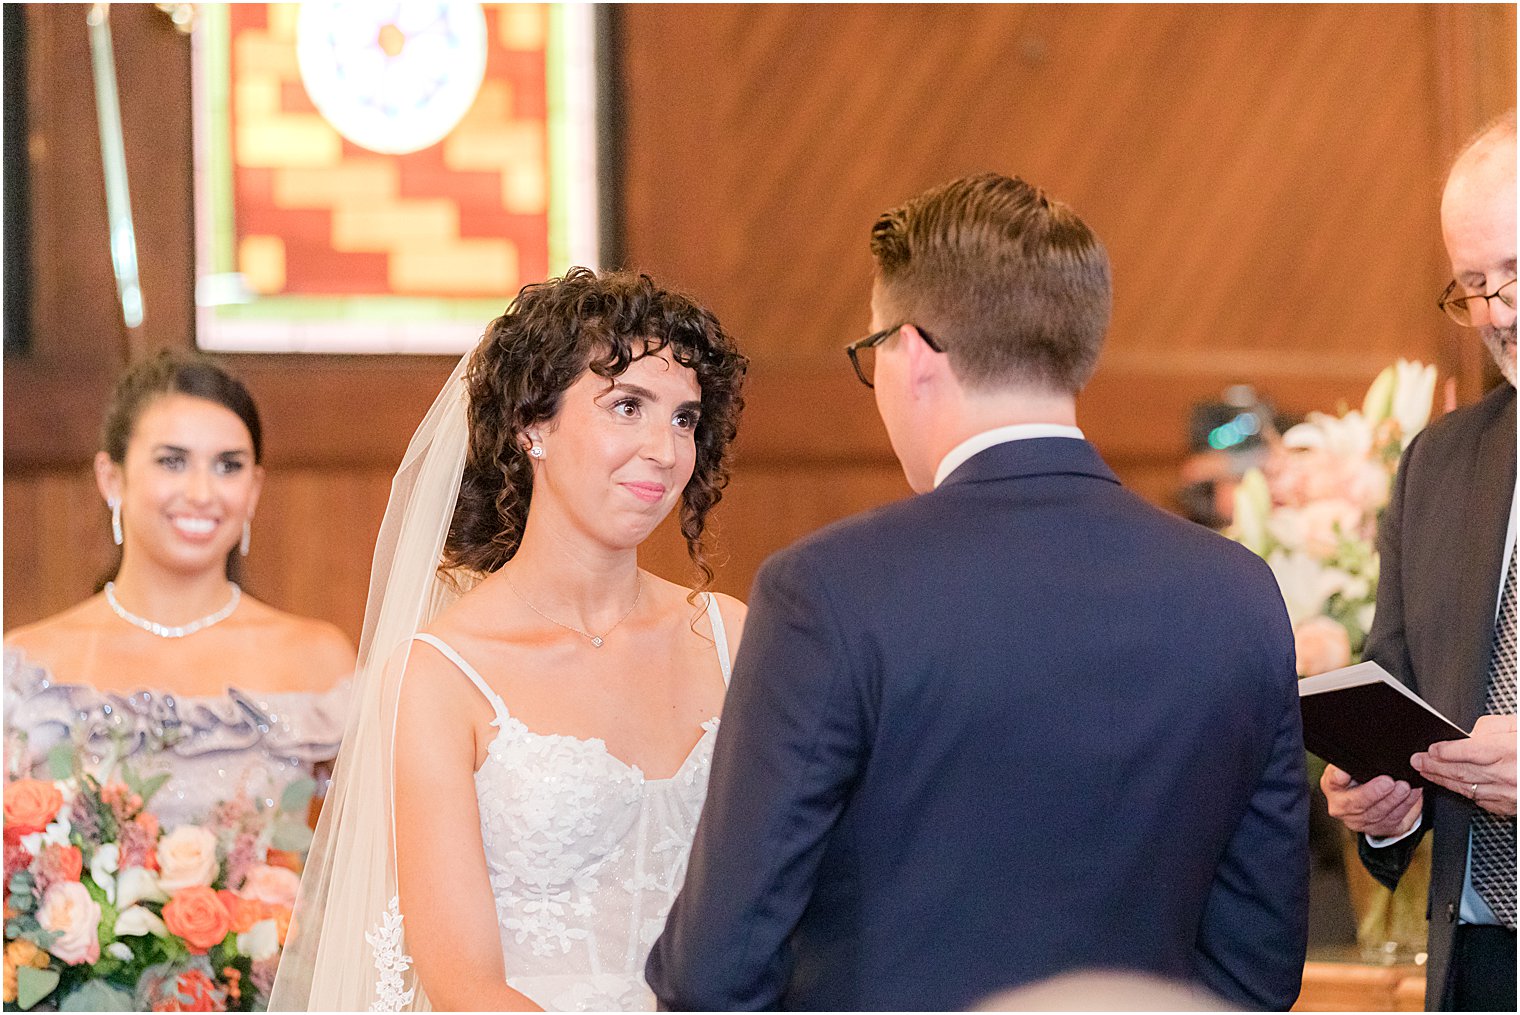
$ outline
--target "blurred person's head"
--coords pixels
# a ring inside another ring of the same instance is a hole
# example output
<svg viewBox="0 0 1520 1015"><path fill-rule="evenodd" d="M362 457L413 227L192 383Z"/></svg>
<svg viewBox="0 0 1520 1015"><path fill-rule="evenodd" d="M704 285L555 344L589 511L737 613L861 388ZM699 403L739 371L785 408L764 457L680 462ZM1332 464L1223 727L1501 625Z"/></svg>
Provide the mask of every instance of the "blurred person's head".
<svg viewBox="0 0 1520 1015"><path fill-rule="evenodd" d="M1077 970L993 995L975 1006L974 1011L1229 1011L1238 1010L1222 998L1198 984L1168 979L1142 972L1121 970Z"/></svg>

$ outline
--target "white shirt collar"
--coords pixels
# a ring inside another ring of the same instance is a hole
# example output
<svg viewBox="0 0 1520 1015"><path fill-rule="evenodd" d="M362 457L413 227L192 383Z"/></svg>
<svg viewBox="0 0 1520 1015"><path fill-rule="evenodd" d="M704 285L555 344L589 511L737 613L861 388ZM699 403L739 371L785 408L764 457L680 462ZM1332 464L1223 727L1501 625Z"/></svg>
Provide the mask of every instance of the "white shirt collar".
<svg viewBox="0 0 1520 1015"><path fill-rule="evenodd" d="M1049 437L1062 437L1086 440L1082 430L1074 426L1050 423L1030 423L998 427L975 435L965 440L951 450L941 461L936 471L934 482L936 488L958 467L977 454L998 445L1018 440Z"/></svg>

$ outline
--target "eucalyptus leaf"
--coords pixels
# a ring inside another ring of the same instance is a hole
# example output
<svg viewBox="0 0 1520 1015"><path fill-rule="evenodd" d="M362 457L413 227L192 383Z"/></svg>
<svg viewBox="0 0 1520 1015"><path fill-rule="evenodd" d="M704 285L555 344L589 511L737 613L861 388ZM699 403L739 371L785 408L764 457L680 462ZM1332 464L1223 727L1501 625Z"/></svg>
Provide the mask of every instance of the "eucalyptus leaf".
<svg viewBox="0 0 1520 1015"><path fill-rule="evenodd" d="M16 1004L22 1010L29 1010L49 995L58 985L60 978L59 971L52 969L40 969L30 966L18 966L16 970L17 999Z"/></svg>
<svg viewBox="0 0 1520 1015"><path fill-rule="evenodd" d="M62 1000L60 1011L104 1011L127 1012L137 1010L133 995L102 980L89 980Z"/></svg>
<svg viewBox="0 0 1520 1015"><path fill-rule="evenodd" d="M299 813L304 815L316 790L316 783L311 777L304 777L294 781L287 786L281 795L280 810L289 813Z"/></svg>
<svg viewBox="0 0 1520 1015"><path fill-rule="evenodd" d="M52 778L58 780L66 779L74 775L76 756L74 746L68 742L62 742L50 749L47 754L47 761L49 773Z"/></svg>
<svg viewBox="0 0 1520 1015"><path fill-rule="evenodd" d="M141 783L136 791L145 804L166 784L170 777L170 773L165 772L155 776Z"/></svg>
<svg viewBox="0 0 1520 1015"><path fill-rule="evenodd" d="M283 817L275 821L270 844L276 849L289 852L303 852L309 849L313 836L312 831L304 822Z"/></svg>

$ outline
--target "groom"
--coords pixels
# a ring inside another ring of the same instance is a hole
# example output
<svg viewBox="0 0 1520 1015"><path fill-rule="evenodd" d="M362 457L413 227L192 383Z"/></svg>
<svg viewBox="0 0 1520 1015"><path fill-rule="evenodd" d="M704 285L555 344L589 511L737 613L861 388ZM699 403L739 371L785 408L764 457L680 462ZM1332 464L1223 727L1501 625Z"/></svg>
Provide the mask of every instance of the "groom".
<svg viewBox="0 0 1520 1015"><path fill-rule="evenodd" d="M1247 1009L1287 1008L1297 996L1306 941L1307 799L1291 630L1270 570L1243 548L1150 506L1124 489L1075 425L1075 396L1093 372L1111 307L1108 259L1097 238L1070 209L1020 180L989 174L942 185L883 215L873 229L872 335L850 346L851 361L874 398L915 497L826 528L768 560L756 580L685 884L646 968L662 1005L679 1009L961 1009L995 991L1081 967L1128 968L1199 983Z"/></svg>

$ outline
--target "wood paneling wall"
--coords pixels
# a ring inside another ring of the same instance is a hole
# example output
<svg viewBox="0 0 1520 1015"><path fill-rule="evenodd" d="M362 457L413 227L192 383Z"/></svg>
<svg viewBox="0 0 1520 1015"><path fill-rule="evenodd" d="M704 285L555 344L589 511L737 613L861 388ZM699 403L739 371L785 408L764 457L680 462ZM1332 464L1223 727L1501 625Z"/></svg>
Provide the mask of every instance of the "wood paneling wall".
<svg viewBox="0 0 1520 1015"><path fill-rule="evenodd" d="M1117 285L1113 329L1096 377L1081 401L1080 422L1127 483L1160 504L1172 496L1190 405L1237 381L1254 383L1278 408L1295 413L1356 400L1377 370L1398 355L1434 361L1470 401L1491 378L1475 338L1447 324L1433 305L1447 274L1435 213L1447 158L1477 125L1514 102L1514 6L773 6L633 5L616 11L623 261L709 301L754 360L733 485L715 517L722 589L742 596L762 558L816 526L907 493L867 392L853 379L840 347L865 331L871 267L866 240L877 213L942 180L988 169L1020 174L1074 206L1108 244ZM28 9L34 283L32 353L5 363L5 627L27 622L82 598L109 555L106 517L86 472L104 392L128 354L192 342L188 42L150 4L112 6L149 324L130 335L119 322L110 270L82 4ZM332 619L357 636L373 538L399 452L449 366L440 360L233 357L267 415L270 479L256 527L249 590L287 609ZM688 574L679 540L669 524L647 546L647 565L674 578Z"/></svg>

